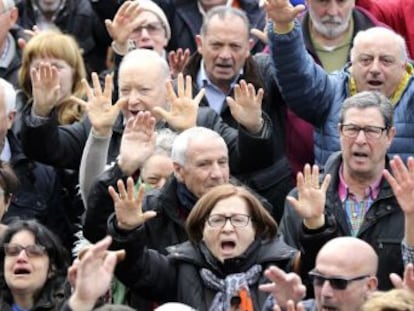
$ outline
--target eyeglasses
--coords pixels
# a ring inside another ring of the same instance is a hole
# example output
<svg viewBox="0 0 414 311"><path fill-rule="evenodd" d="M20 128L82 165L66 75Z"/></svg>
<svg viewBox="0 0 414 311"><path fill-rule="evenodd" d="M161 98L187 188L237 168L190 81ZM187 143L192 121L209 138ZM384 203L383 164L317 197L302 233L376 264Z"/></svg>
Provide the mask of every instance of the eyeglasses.
<svg viewBox="0 0 414 311"><path fill-rule="evenodd" d="M340 124L340 129L343 135L350 138L354 138L357 137L361 130L362 131L363 131L366 138L369 139L374 140L379 139L382 135L384 131L388 130L388 127L384 127L372 126L361 127L357 125L351 124Z"/></svg>
<svg viewBox="0 0 414 311"><path fill-rule="evenodd" d="M370 276L371 275L365 275L359 276L352 278L332 277L332 278L327 277L320 274L315 271L309 271L309 276L314 286L322 286L327 280L330 284L330 285L333 289L340 290L345 290L349 284L349 283L360 280L364 279Z"/></svg>
<svg viewBox="0 0 414 311"><path fill-rule="evenodd" d="M248 225L250 220L251 216L243 214L234 214L231 216L226 216L219 214L213 214L208 217L207 220L208 225L215 228L218 227L222 227L226 224L227 220L229 220L233 227L244 227Z"/></svg>
<svg viewBox="0 0 414 311"><path fill-rule="evenodd" d="M145 25L141 25L134 29L133 33L137 33L141 34L142 30L146 29L149 34L151 35L155 35L160 33L164 28L161 22L152 22L154 23L149 23Z"/></svg>
<svg viewBox="0 0 414 311"><path fill-rule="evenodd" d="M20 251L25 250L26 255L29 257L38 257L42 256L46 254L46 249L44 246L35 244L34 245L22 246L18 244L5 244L4 247L5 254L8 256L17 256L22 252Z"/></svg>

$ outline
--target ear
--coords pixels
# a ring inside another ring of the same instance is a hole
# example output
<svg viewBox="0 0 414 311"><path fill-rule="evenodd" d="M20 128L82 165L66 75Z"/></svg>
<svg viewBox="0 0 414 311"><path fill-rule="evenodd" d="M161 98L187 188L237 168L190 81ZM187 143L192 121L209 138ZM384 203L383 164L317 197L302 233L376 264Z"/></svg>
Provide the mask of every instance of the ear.
<svg viewBox="0 0 414 311"><path fill-rule="evenodd" d="M250 38L248 41L249 49L249 53L250 55L250 51L253 47L255 42L254 40Z"/></svg>
<svg viewBox="0 0 414 311"><path fill-rule="evenodd" d="M396 133L396 129L395 127L391 127L388 131L387 135L388 141L387 146L389 149L390 145L391 145Z"/></svg>
<svg viewBox="0 0 414 311"><path fill-rule="evenodd" d="M369 296L378 289L378 281L377 277L373 276L371 276L368 281L366 285L367 285L367 295Z"/></svg>
<svg viewBox="0 0 414 311"><path fill-rule="evenodd" d="M10 22L9 26L11 27L15 25L18 19L19 15L18 9L15 7L11 9L9 13L10 21Z"/></svg>
<svg viewBox="0 0 414 311"><path fill-rule="evenodd" d="M179 182L183 182L184 181L183 176L183 169L181 165L175 162L173 162L173 168L174 174L176 178Z"/></svg>
<svg viewBox="0 0 414 311"><path fill-rule="evenodd" d="M200 35L196 35L195 39L196 41L197 46L197 50L199 54L202 54L202 46L203 42L202 41L202 37Z"/></svg>
<svg viewBox="0 0 414 311"><path fill-rule="evenodd" d="M16 111L11 111L13 112L9 112L7 116L7 128L8 130L11 129L12 126L16 115Z"/></svg>

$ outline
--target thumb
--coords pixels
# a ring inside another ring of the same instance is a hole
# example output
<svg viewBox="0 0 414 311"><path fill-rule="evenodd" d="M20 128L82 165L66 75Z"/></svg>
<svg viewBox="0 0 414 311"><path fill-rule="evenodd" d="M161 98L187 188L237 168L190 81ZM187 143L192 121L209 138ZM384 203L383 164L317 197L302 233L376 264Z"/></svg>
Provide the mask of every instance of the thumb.
<svg viewBox="0 0 414 311"><path fill-rule="evenodd" d="M266 32L263 31L256 28L252 28L250 31L251 34L255 36L261 41L265 44L268 44L268 38Z"/></svg>
<svg viewBox="0 0 414 311"><path fill-rule="evenodd" d="M113 28L112 21L110 19L106 19L104 22L107 30L112 39L114 39L113 36L113 30L112 32Z"/></svg>
<svg viewBox="0 0 414 311"><path fill-rule="evenodd" d="M391 273L389 276L390 280L394 287L398 289L403 288L404 284L403 285L403 281L399 275L395 273Z"/></svg>
<svg viewBox="0 0 414 311"><path fill-rule="evenodd" d="M155 107L154 109L153 107L152 114L158 119L165 119L168 123L168 121L170 114L170 113L161 107Z"/></svg>

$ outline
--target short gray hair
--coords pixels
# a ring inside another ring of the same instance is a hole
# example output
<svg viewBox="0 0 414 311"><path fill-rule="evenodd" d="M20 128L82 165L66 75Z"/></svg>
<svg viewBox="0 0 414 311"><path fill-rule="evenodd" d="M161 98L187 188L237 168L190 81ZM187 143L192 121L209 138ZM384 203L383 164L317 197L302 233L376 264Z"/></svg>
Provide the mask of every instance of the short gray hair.
<svg viewBox="0 0 414 311"><path fill-rule="evenodd" d="M4 7L4 11L10 10L11 9L15 7L15 1L13 0L1 0Z"/></svg>
<svg viewBox="0 0 414 311"><path fill-rule="evenodd" d="M165 154L169 156L167 157L171 157L172 150L173 144L175 140L178 135L178 133L168 128L163 128L159 130L157 130L157 133L156 142L154 154Z"/></svg>
<svg viewBox="0 0 414 311"><path fill-rule="evenodd" d="M201 36L205 36L206 35L208 30L208 26L210 22L213 17L217 16L222 20L224 20L228 15L232 16L236 16L242 19L246 27L247 31L247 35L249 38L249 33L250 25L249 20L245 12L242 10L235 8L223 5L219 5L219 6L214 7L209 10L204 17L202 26L201 27L200 32Z"/></svg>
<svg viewBox="0 0 414 311"><path fill-rule="evenodd" d="M1 78L0 79L0 89L1 87L3 92L3 96L2 100L4 100L5 109L6 113L7 114L16 110L16 92L12 84L11 84L7 81Z"/></svg>
<svg viewBox="0 0 414 311"><path fill-rule="evenodd" d="M220 139L226 146L224 139L216 132L210 129L203 127L193 127L184 131L177 136L173 144L171 156L173 162L178 164L184 166L186 162L186 154L189 145L191 141L196 140L204 140L213 138Z"/></svg>
<svg viewBox="0 0 414 311"><path fill-rule="evenodd" d="M353 46L350 53L351 62L355 61L354 60L355 54L355 46L359 43L366 38L370 38L375 34L390 34L395 38L395 43L399 46L401 50L401 54L400 56L402 61L408 61L408 51L405 39L400 35L394 31L390 29L385 27L378 26L376 27L372 27L365 30L359 31L355 36L353 40Z"/></svg>
<svg viewBox="0 0 414 311"><path fill-rule="evenodd" d="M369 108L373 107L378 109L383 117L384 123L386 128L391 128L393 125L393 108L388 98L379 92L375 91L364 91L356 94L351 97L347 98L343 103L340 113L340 123L344 122L345 115L348 110L352 108L363 109Z"/></svg>

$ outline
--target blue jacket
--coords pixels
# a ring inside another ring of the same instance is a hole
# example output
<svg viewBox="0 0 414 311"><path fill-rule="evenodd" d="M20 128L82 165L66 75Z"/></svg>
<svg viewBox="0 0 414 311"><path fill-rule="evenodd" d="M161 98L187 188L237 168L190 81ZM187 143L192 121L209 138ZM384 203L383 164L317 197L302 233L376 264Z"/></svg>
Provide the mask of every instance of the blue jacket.
<svg viewBox="0 0 414 311"><path fill-rule="evenodd" d="M333 152L340 150L338 125L341 106L344 100L349 96L349 80L350 76L349 65L345 66L343 70L328 74L318 65L306 51L300 24L295 21L295 27L290 33L281 35L273 33L273 24L269 23L268 32L270 45L276 76L281 92L290 108L300 117L314 125L315 153L315 161L322 166ZM399 154L404 160L410 155L414 155L414 105L409 105L414 96L414 86L412 76L394 109L394 125L396 129L396 135L389 150L389 154Z"/></svg>

